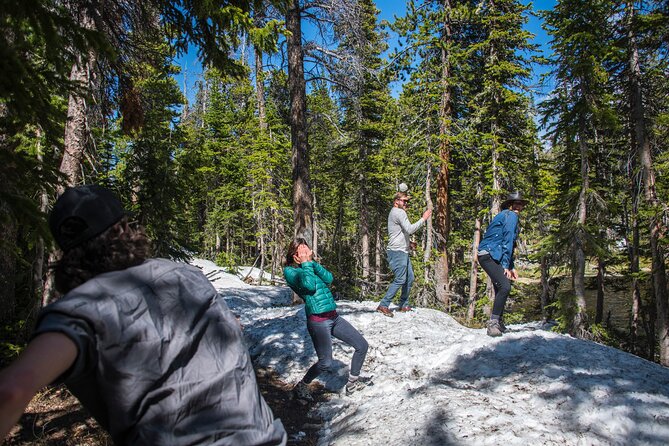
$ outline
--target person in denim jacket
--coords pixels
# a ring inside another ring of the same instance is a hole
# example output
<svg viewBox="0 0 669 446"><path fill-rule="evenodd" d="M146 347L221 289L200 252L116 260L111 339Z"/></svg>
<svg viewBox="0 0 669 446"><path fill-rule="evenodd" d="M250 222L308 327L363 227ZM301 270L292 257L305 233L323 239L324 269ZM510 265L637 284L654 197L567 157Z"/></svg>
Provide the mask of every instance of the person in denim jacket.
<svg viewBox="0 0 669 446"><path fill-rule="evenodd" d="M518 276L514 266L514 249L519 230L519 214L527 203L518 191L508 195L507 199L501 205L502 211L495 216L488 227L483 238L478 247L478 262L491 279L495 292L495 297L491 317L487 324L487 335L494 337L500 336L507 330L503 323L503 316L505 304L511 289L511 280L516 280Z"/></svg>

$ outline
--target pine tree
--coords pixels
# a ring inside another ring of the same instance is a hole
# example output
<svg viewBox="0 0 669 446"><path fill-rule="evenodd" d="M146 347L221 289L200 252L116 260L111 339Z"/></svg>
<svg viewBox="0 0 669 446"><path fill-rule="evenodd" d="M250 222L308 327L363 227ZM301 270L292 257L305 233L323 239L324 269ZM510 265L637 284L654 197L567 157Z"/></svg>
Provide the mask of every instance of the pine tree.
<svg viewBox="0 0 669 446"><path fill-rule="evenodd" d="M484 216L487 221L499 212L500 201L507 191L523 191L527 197L531 192L529 185L534 184L533 172L534 148L538 144L528 96L529 66L528 56L535 48L530 42L530 33L522 28L527 20L528 8L517 1L498 0L484 3L476 10L475 21L479 36L476 43L470 46L472 66L477 67L479 81L469 105L471 132L466 136L476 148L471 154L464 150L460 157L467 158L474 171L461 179L466 185L457 200L477 203L475 209L481 209L482 203L490 203L490 209ZM477 267L473 262L470 277L470 294L475 291ZM481 215L469 215L465 217L476 222L475 228L481 227ZM488 279L488 295L492 297L492 285ZM480 228L474 232L474 238L480 237ZM478 247L475 241L473 250Z"/></svg>
<svg viewBox="0 0 669 446"><path fill-rule="evenodd" d="M656 310L651 312L650 325L655 325L651 314L656 313L661 364L669 365L669 305L667 301L665 250L661 234L666 226L666 211L660 197L656 159L666 152L663 138L654 136L662 126L657 126L667 109L666 96L666 82L657 82L659 73L667 70L666 52L668 43L661 37L667 35L666 18L666 5L650 2L643 6L633 2L621 2L615 18L614 30L619 54L610 70L616 78L619 93L619 113L625 117L628 146L622 148L629 151L629 191L631 232L629 253L632 284L633 313L630 330L633 343L636 347L643 304L640 287L640 258L642 249L649 249L652 263L651 276L652 292L650 298L651 304ZM655 342L651 339L648 343L650 348L649 357L653 359ZM649 337L654 338L654 329L650 329ZM641 237L649 242L642 244Z"/></svg>
<svg viewBox="0 0 669 446"><path fill-rule="evenodd" d="M295 225L295 236L303 238L313 245L313 197L311 191L309 164L309 148L306 124L306 88L304 76L304 56L302 46L302 37L301 24L302 16L300 0L290 0L287 5L286 12L286 29L290 33L287 39L288 47L288 79L290 95L290 117L292 152L293 206ZM313 246L316 250L318 246Z"/></svg>
<svg viewBox="0 0 669 446"><path fill-rule="evenodd" d="M377 20L378 11L372 1L360 0L352 10L348 10L346 16L339 20L335 30L340 40L338 51L344 56L336 72L344 117L342 127L347 136L346 146L355 153L351 158L354 168L351 178L356 180L357 196L353 207L359 214L358 233L359 246L352 246L359 255L361 291L362 296L366 296L370 289L373 228L377 226L374 211L385 198L381 194L381 185L375 182L373 172L382 167L373 165L372 161L379 152L390 130L388 124L384 120L384 111L388 109L390 97L387 81L387 74L381 71L382 63L381 54L387 47L378 29Z"/></svg>
<svg viewBox="0 0 669 446"><path fill-rule="evenodd" d="M547 31L552 37L551 45L555 54L555 68L552 74L556 83L554 97L544 102L544 112L548 120L553 120L551 134L561 168L560 182L562 213L559 237L572 254L572 284L575 307L567 324L570 332L580 336L585 335L588 325L585 296L585 279L586 258L594 253L593 241L597 234L590 224L594 221L588 218L589 204L593 202L593 163L596 152L595 147L601 143L602 137L610 132L611 123L609 122L611 97L607 72L602 64L610 47L610 35L608 23L612 4L606 0L591 2L565 0L558 3L553 10L545 13Z"/></svg>

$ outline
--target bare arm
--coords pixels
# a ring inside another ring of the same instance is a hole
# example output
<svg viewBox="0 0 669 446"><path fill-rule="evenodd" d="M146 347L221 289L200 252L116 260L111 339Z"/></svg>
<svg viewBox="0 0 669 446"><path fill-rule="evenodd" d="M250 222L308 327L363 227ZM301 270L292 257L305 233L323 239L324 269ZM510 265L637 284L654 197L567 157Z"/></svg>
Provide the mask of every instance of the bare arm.
<svg viewBox="0 0 669 446"><path fill-rule="evenodd" d="M0 443L2 443L12 427L19 419L26 407L37 391L52 382L68 369L76 359L78 351L75 343L64 334L56 332L49 332L40 335L30 342L22 354L6 368L0 371Z"/></svg>

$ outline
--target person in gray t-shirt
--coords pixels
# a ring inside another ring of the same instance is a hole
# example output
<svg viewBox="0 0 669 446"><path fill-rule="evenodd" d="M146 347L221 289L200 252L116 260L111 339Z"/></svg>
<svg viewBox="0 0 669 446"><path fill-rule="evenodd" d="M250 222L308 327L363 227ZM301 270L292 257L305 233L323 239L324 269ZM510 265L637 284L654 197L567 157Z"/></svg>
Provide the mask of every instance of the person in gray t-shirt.
<svg viewBox="0 0 669 446"><path fill-rule="evenodd" d="M120 201L107 189L92 185L67 189L58 199L49 219L50 229L64 253L55 270L56 288L66 295L42 310L32 339L20 357L0 373L0 444L38 390L49 383L64 383L111 436L116 444L149 445L286 445L287 435L281 422L274 417L259 391L251 361L238 322L216 290L197 267L164 259L150 259L150 243L142 228L129 223Z"/></svg>
<svg viewBox="0 0 669 446"><path fill-rule="evenodd" d="M406 211L410 197L406 192L397 192L394 199L393 206L388 217L388 232L389 238L387 248L387 257L389 265L394 275L394 279L376 310L389 317L393 317L392 311L388 308L397 292L401 289L399 304L399 311L404 312L412 310L408 303L409 294L414 278L414 274L409 255L411 243L410 236L417 231L432 214L432 209L426 210L418 221L411 224L408 218Z"/></svg>

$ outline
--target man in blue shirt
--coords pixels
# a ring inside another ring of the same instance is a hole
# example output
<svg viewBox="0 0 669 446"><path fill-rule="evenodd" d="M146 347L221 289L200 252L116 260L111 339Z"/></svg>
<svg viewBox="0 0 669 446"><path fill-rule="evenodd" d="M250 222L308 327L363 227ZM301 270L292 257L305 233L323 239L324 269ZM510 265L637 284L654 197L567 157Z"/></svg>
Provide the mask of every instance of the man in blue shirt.
<svg viewBox="0 0 669 446"><path fill-rule="evenodd" d="M503 323L503 315L505 304L511 289L510 280L516 280L518 276L514 266L514 249L519 230L519 213L527 203L518 191L508 195L507 199L501 205L502 211L495 216L487 229L478 249L478 262L491 279L495 292L495 297L491 317L487 324L487 335L494 337L501 336L506 329Z"/></svg>

